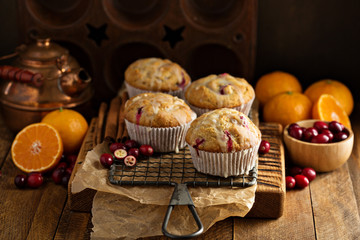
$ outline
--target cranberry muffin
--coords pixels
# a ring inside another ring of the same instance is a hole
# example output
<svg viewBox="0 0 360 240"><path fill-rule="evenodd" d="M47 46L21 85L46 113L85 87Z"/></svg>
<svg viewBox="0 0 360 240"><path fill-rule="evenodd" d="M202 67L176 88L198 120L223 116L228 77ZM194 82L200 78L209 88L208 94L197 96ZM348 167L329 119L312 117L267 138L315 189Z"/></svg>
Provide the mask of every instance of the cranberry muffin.
<svg viewBox="0 0 360 240"><path fill-rule="evenodd" d="M130 98L138 94L146 92L160 92L167 93L174 96L183 97L184 90L190 85L191 81L190 77L184 69L179 65L167 59L153 58L144 58L136 61L129 65L125 72L125 84L128 91Z"/></svg>
<svg viewBox="0 0 360 240"><path fill-rule="evenodd" d="M244 114L236 110L227 108L222 108L205 113L191 123L191 125L187 132L185 140L190 149L194 166L199 172L224 177L246 174L256 165L258 149L261 141L261 132L249 118Z"/></svg>
<svg viewBox="0 0 360 240"><path fill-rule="evenodd" d="M131 98L126 102L124 111L125 117L125 121L129 136L133 139L142 144L149 144L158 152L164 152L177 151L185 146L185 134L191 123L197 116L183 100L168 94L160 93L143 93Z"/></svg>
<svg viewBox="0 0 360 240"><path fill-rule="evenodd" d="M219 108L233 108L248 115L255 97L255 92L252 86L244 79L231 76L230 74L225 73L218 75L210 75L192 82L185 92L185 100L189 105L197 114L199 116L204 113Z"/></svg>

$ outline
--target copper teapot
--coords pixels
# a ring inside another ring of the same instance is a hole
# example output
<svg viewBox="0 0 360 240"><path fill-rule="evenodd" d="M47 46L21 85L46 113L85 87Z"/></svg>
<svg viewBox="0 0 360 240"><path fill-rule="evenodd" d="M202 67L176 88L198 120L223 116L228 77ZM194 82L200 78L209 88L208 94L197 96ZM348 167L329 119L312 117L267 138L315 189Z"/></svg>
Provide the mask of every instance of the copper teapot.
<svg viewBox="0 0 360 240"><path fill-rule="evenodd" d="M40 121L45 114L60 107L67 108L79 108L90 101L93 95L93 90L91 86L91 78L85 69L81 68L78 62L69 54L68 50L53 42L48 38L36 38L35 43L17 48L17 57L12 66L0 66L0 80L1 84L0 93L0 99L2 111L5 122L11 130L18 131L29 124Z"/></svg>

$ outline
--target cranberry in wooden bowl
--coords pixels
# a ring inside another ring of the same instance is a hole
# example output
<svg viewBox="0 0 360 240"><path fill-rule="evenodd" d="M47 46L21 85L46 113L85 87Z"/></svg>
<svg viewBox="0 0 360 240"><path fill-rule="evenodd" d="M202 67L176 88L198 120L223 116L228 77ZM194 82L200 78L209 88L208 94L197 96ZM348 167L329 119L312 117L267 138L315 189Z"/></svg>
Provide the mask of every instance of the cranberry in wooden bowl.
<svg viewBox="0 0 360 240"><path fill-rule="evenodd" d="M302 129L300 130L291 128L298 127L293 124L287 125L284 129L283 135L286 148L293 163L300 166L306 167L310 167L319 172L328 172L336 169L343 165L349 158L352 152L354 139L354 135L351 129L344 128L341 132L334 133L333 140L329 140L332 138L324 125L321 129L317 129L317 135L313 129L312 129L307 132L305 129L314 128L324 124L319 124L320 120L304 120L295 123ZM329 126L329 121L320 121ZM348 136L344 140L344 134Z"/></svg>

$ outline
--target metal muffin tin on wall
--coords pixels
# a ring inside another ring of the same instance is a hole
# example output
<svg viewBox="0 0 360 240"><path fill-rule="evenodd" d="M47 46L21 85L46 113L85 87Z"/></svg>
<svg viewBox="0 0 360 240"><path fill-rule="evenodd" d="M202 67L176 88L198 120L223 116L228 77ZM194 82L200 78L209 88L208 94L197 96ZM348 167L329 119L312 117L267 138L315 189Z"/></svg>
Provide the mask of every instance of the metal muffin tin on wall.
<svg viewBox="0 0 360 240"><path fill-rule="evenodd" d="M27 43L31 41L31 35L38 34L49 36L56 42L65 47L79 60L81 66L88 70L92 77L95 90L95 100L99 101L110 100L121 86L124 78L124 71L128 65L139 58L150 57L158 57L167 58L178 63L186 69L193 80L213 73L217 74L227 72L236 76L244 77L252 84L253 78L256 36L257 0L148 0L68 0L58 1L36 0L18 0L18 23L21 41Z"/></svg>

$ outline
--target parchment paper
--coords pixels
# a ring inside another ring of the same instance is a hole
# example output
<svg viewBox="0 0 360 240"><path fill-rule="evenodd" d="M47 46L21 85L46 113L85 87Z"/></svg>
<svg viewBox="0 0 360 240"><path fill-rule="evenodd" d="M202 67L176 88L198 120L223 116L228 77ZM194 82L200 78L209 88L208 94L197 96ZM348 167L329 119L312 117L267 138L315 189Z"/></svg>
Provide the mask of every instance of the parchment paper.
<svg viewBox="0 0 360 240"><path fill-rule="evenodd" d="M94 189L98 191L94 198L92 210L92 215L93 231L91 235L92 239L132 239L143 237L162 235L161 228L166 211L173 192L173 187L129 186L120 186L111 184L108 180L108 170L102 167L99 161L100 155L107 150L105 142L96 146L93 150L88 152L84 161L78 170L73 180L71 189L72 193L76 193L88 188ZM237 216L242 217L246 215L253 205L255 197L256 185L246 188L215 188L197 187L188 189L201 220L204 226L204 232L217 222L231 216ZM173 211L167 230L173 234L182 235L194 232L197 228L190 212L187 206L176 206Z"/></svg>

